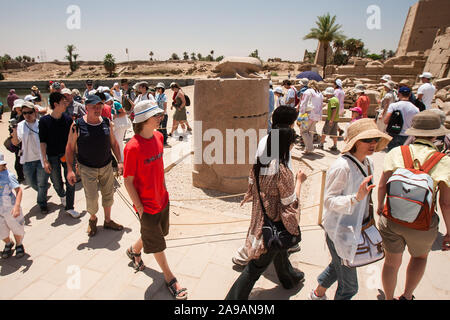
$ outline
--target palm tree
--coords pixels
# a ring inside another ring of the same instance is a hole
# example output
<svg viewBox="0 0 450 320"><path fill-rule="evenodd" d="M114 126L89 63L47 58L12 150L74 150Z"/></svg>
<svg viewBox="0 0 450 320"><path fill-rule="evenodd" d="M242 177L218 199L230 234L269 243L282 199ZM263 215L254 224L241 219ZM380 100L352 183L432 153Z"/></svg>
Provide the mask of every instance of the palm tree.
<svg viewBox="0 0 450 320"><path fill-rule="evenodd" d="M106 71L109 72L109 77L112 77L114 72L116 68L115 60L112 54L106 54L104 58L103 64Z"/></svg>
<svg viewBox="0 0 450 320"><path fill-rule="evenodd" d="M323 76L325 79L325 71L327 62L328 52L330 42L333 42L337 40L344 40L346 37L342 34L341 30L342 26L336 23L336 16L331 17L328 12L325 16L319 16L316 22L317 28L311 28L310 33L305 36L304 40L312 39L316 39L323 45L324 51L324 57Z"/></svg>
<svg viewBox="0 0 450 320"><path fill-rule="evenodd" d="M395 56L395 52L393 50L389 50L387 54L387 57L390 58L391 58Z"/></svg>
<svg viewBox="0 0 450 320"><path fill-rule="evenodd" d="M213 61L214 59L214 50L212 50L211 49L210 54L212 58Z"/></svg>
<svg viewBox="0 0 450 320"><path fill-rule="evenodd" d="M189 61L189 56L187 52L184 52L183 55L183 60L187 61L188 59Z"/></svg>
<svg viewBox="0 0 450 320"><path fill-rule="evenodd" d="M154 55L153 51L150 51L149 55L150 57L150 61L153 61L153 55Z"/></svg>
<svg viewBox="0 0 450 320"><path fill-rule="evenodd" d="M197 59L196 55L193 51L191 54L191 59L192 61L196 61Z"/></svg>
<svg viewBox="0 0 450 320"><path fill-rule="evenodd" d="M385 49L384 48L381 52L381 53L383 60L386 60L387 56L387 50Z"/></svg>
<svg viewBox="0 0 450 320"><path fill-rule="evenodd" d="M67 45L66 48L67 53L68 51L68 56L65 57L65 59L69 61L70 68L72 72L75 72L77 70L78 66L78 65L76 62L77 59L79 55L78 54L74 54L74 52L76 49L77 48L73 45Z"/></svg>

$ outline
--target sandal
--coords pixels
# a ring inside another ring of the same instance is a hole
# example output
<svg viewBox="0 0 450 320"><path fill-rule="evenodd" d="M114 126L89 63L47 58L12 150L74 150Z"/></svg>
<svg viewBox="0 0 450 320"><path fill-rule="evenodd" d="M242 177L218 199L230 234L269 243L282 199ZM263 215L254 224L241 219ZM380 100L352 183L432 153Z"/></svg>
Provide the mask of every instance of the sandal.
<svg viewBox="0 0 450 320"><path fill-rule="evenodd" d="M132 260L133 264L133 268L134 268L136 272L143 271L146 267L143 262L142 259L137 264L134 258L137 257L141 257L141 253L134 253L132 247L131 247L125 251L128 257Z"/></svg>
<svg viewBox="0 0 450 320"><path fill-rule="evenodd" d="M112 220L108 221L110 222L104 222L104 229L110 229L112 230L119 231L123 230L123 226L116 223Z"/></svg>
<svg viewBox="0 0 450 320"><path fill-rule="evenodd" d="M166 283L166 285L168 288L170 292L176 300L186 300L187 298L187 289L185 288L179 289L181 290L176 290L176 288L175 284L178 282L176 278L175 278L168 283ZM186 294L182 295L181 294L183 293L186 292Z"/></svg>
<svg viewBox="0 0 450 320"><path fill-rule="evenodd" d="M403 296L398 297L400 298L394 299L400 301L404 300L409 301L415 300L415 296L413 294L412 297L410 300L408 299L402 295Z"/></svg>
<svg viewBox="0 0 450 320"><path fill-rule="evenodd" d="M13 249L14 243L12 241L8 244L5 244L5 247L1 254L1 257L4 259L6 259L12 256L13 252L12 247Z"/></svg>
<svg viewBox="0 0 450 320"><path fill-rule="evenodd" d="M15 251L16 251L15 257L19 259L20 258L22 258L25 254L24 248L23 244L19 245L16 245Z"/></svg>

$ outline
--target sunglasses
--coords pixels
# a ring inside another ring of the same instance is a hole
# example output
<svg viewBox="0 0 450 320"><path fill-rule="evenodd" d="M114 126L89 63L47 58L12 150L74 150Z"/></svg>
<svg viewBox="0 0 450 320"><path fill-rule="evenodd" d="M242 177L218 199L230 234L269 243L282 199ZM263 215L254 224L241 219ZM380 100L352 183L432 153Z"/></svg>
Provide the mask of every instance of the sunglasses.
<svg viewBox="0 0 450 320"><path fill-rule="evenodd" d="M23 115L30 115L34 114L34 111L30 111L26 112L22 112Z"/></svg>
<svg viewBox="0 0 450 320"><path fill-rule="evenodd" d="M156 118L159 118L164 116L164 114L162 113L158 114L157 114L152 117Z"/></svg>
<svg viewBox="0 0 450 320"><path fill-rule="evenodd" d="M366 139L363 139L359 140L365 143L370 143L374 142L378 143L379 142L381 138L370 138Z"/></svg>

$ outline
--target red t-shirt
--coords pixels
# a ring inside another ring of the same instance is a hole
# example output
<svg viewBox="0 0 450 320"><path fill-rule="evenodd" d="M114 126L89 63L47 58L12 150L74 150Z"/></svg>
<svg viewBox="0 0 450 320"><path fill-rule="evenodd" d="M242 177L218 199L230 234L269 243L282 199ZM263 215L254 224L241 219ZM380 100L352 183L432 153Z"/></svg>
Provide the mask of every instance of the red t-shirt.
<svg viewBox="0 0 450 320"><path fill-rule="evenodd" d="M150 214L156 214L161 212L167 205L169 200L169 196L164 184L163 144L164 138L160 132L156 131L151 139L145 139L137 134L126 144L124 151L124 178L131 176L135 177L133 183L144 207L144 212Z"/></svg>
<svg viewBox="0 0 450 320"><path fill-rule="evenodd" d="M103 117L110 118L108 119L112 120L112 116L111 113L112 107L106 104L104 104L101 115Z"/></svg>
<svg viewBox="0 0 450 320"><path fill-rule="evenodd" d="M367 118L368 116L368 111L370 104L370 98L366 95L361 95L356 102L355 107L360 107L362 110L363 115L362 116L363 118Z"/></svg>

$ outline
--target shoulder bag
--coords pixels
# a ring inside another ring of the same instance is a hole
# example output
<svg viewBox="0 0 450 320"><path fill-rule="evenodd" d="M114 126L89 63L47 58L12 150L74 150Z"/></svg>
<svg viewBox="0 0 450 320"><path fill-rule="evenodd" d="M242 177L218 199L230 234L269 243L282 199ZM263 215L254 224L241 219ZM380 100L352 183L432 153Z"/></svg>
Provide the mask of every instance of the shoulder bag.
<svg viewBox="0 0 450 320"><path fill-rule="evenodd" d="M375 224L372 195L372 190L369 195L369 218L363 223L360 238L354 260L350 261L343 259L342 260L343 265L350 267L359 267L371 264L384 258L385 254L382 245L382 238ZM365 178L367 175L359 164L351 156L345 155L343 156L349 159L357 165L357 166ZM371 175L370 163L368 169Z"/></svg>

